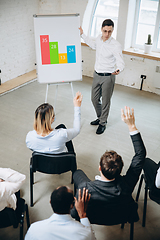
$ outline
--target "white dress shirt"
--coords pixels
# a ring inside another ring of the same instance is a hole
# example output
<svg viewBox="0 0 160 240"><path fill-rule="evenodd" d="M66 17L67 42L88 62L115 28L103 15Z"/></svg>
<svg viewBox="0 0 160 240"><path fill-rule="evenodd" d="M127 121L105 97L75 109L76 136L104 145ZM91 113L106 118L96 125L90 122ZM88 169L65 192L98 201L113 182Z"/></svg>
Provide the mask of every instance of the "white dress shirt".
<svg viewBox="0 0 160 240"><path fill-rule="evenodd" d="M98 73L112 73L117 69L121 70L119 71L121 72L124 68L124 64L121 46L120 43L113 38L111 37L107 40L105 42L102 40L102 36L100 34L97 38L93 38L89 37L84 34L81 35L86 44L92 48L92 49L96 49L96 54L95 71Z"/></svg>
<svg viewBox="0 0 160 240"><path fill-rule="evenodd" d="M157 171L156 180L155 179L155 184L157 188L160 188L160 167Z"/></svg>
<svg viewBox="0 0 160 240"><path fill-rule="evenodd" d="M64 128L59 129L55 129L49 133L49 135L43 137L43 136L38 135L36 131L34 130L29 132L26 137L26 144L28 148L34 151L46 153L52 153L56 154L64 152L67 152L67 147L66 149L65 143L71 140L79 134L80 130L81 110L81 108L79 107L74 107L74 119L73 128L69 129L62 129Z"/></svg>
<svg viewBox="0 0 160 240"><path fill-rule="evenodd" d="M0 211L1 211L6 207L13 208L14 210L16 209L16 205L17 199L14 193L20 190L20 188L24 182L26 178L26 176L9 168L0 168L0 178L4 180L5 181L0 182Z"/></svg>
<svg viewBox="0 0 160 240"><path fill-rule="evenodd" d="M25 240L63 240L90 240L94 240L96 239L89 222L88 218L85 218L81 219L81 223L77 221L75 221L69 214L59 215L61 214L56 214L54 213L51 217L45 220L39 221L32 224L29 229L25 237Z"/></svg>

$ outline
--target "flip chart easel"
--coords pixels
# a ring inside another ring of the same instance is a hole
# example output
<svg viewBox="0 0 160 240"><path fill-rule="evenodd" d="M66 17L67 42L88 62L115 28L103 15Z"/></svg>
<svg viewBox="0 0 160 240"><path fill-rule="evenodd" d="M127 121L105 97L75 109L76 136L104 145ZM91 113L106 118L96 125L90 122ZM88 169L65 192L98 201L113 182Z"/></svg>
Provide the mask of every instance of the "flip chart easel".
<svg viewBox="0 0 160 240"><path fill-rule="evenodd" d="M79 28L80 26L80 18L79 14L40 15L34 14L34 32L35 40L36 56L38 77L38 81L41 83L68 82L82 80L81 61L81 41Z"/></svg>
<svg viewBox="0 0 160 240"><path fill-rule="evenodd" d="M77 12L76 14L72 14L38 15L37 14L33 15L34 21L34 27L35 45L36 51L37 71L38 83L47 83L45 102L47 102L48 90L50 84L56 84L56 89L55 104L57 99L58 86L62 84L70 84L72 92L73 97L74 97L72 81L82 81L82 70L81 47L81 40L79 28L80 26L80 16Z"/></svg>
<svg viewBox="0 0 160 240"><path fill-rule="evenodd" d="M53 85L52 84L56 85L56 90L54 102L54 110L55 112L56 104L57 97L58 91L58 87L59 85L70 84L73 98L74 98L74 93L73 86L72 82L68 82L62 83L64 82L60 83L48 83L46 89L45 103L47 103L48 91L49 85Z"/></svg>

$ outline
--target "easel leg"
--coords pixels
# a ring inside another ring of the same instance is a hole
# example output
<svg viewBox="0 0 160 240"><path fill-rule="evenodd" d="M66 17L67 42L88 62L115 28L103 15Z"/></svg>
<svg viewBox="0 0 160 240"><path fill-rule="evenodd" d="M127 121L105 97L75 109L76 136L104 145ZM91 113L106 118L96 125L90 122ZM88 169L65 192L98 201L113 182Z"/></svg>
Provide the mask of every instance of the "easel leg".
<svg viewBox="0 0 160 240"><path fill-rule="evenodd" d="M56 85L56 90L54 103L54 113L56 108L56 103L58 90L58 85Z"/></svg>
<svg viewBox="0 0 160 240"><path fill-rule="evenodd" d="M48 90L48 85L47 83L46 92L45 103L47 103Z"/></svg>
<svg viewBox="0 0 160 240"><path fill-rule="evenodd" d="M74 99L74 93L72 81L71 83L70 81L72 93Z"/></svg>
<svg viewBox="0 0 160 240"><path fill-rule="evenodd" d="M56 90L54 102L54 111L56 107L57 94L58 92L58 85L59 85L61 84L56 84ZM63 84L69 84L70 83L72 94L74 99L74 93L73 86L72 82L68 82ZM48 88L50 84L47 84L46 90L45 103L47 103L48 89Z"/></svg>

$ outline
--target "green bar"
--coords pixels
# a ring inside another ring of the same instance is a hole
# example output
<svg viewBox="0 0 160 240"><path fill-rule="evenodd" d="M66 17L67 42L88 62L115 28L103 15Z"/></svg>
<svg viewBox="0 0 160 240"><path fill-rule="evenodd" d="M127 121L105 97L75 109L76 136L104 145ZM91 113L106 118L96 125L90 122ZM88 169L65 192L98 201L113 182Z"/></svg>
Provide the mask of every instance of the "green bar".
<svg viewBox="0 0 160 240"><path fill-rule="evenodd" d="M59 57L58 46L58 42L49 42L50 52L50 58L51 64L59 64Z"/></svg>

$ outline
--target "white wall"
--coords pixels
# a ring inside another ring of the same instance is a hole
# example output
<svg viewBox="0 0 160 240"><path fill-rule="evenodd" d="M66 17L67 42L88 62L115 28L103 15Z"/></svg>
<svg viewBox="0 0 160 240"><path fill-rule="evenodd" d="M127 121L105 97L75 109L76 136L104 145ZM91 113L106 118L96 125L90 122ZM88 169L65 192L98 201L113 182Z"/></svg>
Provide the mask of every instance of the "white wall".
<svg viewBox="0 0 160 240"><path fill-rule="evenodd" d="M39 0L39 14L60 14L61 12L61 1L59 0Z"/></svg>
<svg viewBox="0 0 160 240"><path fill-rule="evenodd" d="M155 80L159 80L160 82L160 73L155 72L157 64L158 65L160 65L159 61L152 60L144 58L136 57L128 55L123 55L124 60L125 64L125 68L123 72L116 76L116 83L119 84L135 88L140 89L141 81L140 75L145 75L148 77L144 81L142 90L152 92L160 95L160 86L159 84L159 88L155 88ZM84 62L83 63L83 75L90 76L88 77L93 77L94 66L95 60L95 50L93 50L86 46L82 46L82 58Z"/></svg>
<svg viewBox="0 0 160 240"><path fill-rule="evenodd" d="M86 0L29 0L0 0L0 28L1 34L0 55L0 59L1 79L2 83L21 75L31 71L35 69L35 64L36 60L35 53L34 33L33 24L33 14L46 14L75 13L80 13L81 19L81 23L82 21L84 12L88 1Z"/></svg>
<svg viewBox="0 0 160 240"><path fill-rule="evenodd" d="M2 83L9 80L35 69L35 57L34 43L33 20L33 15L39 11L39 0L22 0L24 1L18 0L0 0L0 30L1 34L0 55L0 64Z"/></svg>
<svg viewBox="0 0 160 240"><path fill-rule="evenodd" d="M83 15L85 11L88 1L89 0L40 0L40 13L47 14L66 14L71 13L71 14L75 13L79 13L80 15L80 20L82 24L83 16Z"/></svg>

